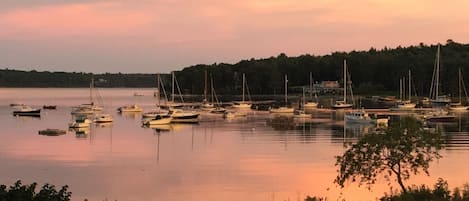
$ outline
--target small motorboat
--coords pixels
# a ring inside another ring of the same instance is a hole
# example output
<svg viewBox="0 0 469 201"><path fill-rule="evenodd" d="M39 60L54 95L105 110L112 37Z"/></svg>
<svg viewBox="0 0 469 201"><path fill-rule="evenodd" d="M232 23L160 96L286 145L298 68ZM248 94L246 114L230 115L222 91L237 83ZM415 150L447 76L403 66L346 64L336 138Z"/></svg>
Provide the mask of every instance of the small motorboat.
<svg viewBox="0 0 469 201"><path fill-rule="evenodd" d="M359 123L368 124L375 123L375 120L370 117L368 113L365 110L361 109L363 110L358 110L349 112L345 114L345 122L348 123Z"/></svg>
<svg viewBox="0 0 469 201"><path fill-rule="evenodd" d="M28 106L24 105L17 110L13 111L13 115L16 116L40 116L41 109L32 108Z"/></svg>
<svg viewBox="0 0 469 201"><path fill-rule="evenodd" d="M142 114L142 118L154 118L158 115L169 115L169 111L165 110L157 109L155 110L151 110L153 111L146 112Z"/></svg>
<svg viewBox="0 0 469 201"><path fill-rule="evenodd" d="M176 123L198 123L199 121L199 115L201 114L194 112L190 111L186 111L179 109L174 109L170 110L169 114L172 118L171 122Z"/></svg>
<svg viewBox="0 0 469 201"><path fill-rule="evenodd" d="M433 122L450 122L455 120L456 119L456 115L452 114L447 111L443 110L436 110L438 111L434 111L426 113L423 117L426 121Z"/></svg>
<svg viewBox="0 0 469 201"><path fill-rule="evenodd" d="M145 119L141 122L145 125L163 125L170 124L172 120L172 117L169 115L161 115L159 114L154 117L154 118L149 119Z"/></svg>
<svg viewBox="0 0 469 201"><path fill-rule="evenodd" d="M230 119L240 117L246 117L247 115L248 114L244 112L232 111L228 111L223 114L223 118L228 119Z"/></svg>
<svg viewBox="0 0 469 201"><path fill-rule="evenodd" d="M53 110L57 109L57 106L55 105L43 105L43 109Z"/></svg>
<svg viewBox="0 0 469 201"><path fill-rule="evenodd" d="M277 108L272 108L268 111L271 113L294 113L294 108L290 107L279 107Z"/></svg>
<svg viewBox="0 0 469 201"><path fill-rule="evenodd" d="M311 114L307 114L304 110L296 110L294 113L294 118L300 118L304 119L308 118L312 118L312 115Z"/></svg>
<svg viewBox="0 0 469 201"><path fill-rule="evenodd" d="M222 107L218 107L214 108L214 109L210 111L210 113L217 114L224 114L226 111L226 109Z"/></svg>
<svg viewBox="0 0 469 201"><path fill-rule="evenodd" d="M21 103L11 103L10 106L13 107L21 107L26 105L22 103Z"/></svg>
<svg viewBox="0 0 469 201"><path fill-rule="evenodd" d="M66 134L66 131L65 130L57 129L53 129L47 128L49 129L41 130L37 133L40 135L55 136Z"/></svg>
<svg viewBox="0 0 469 201"><path fill-rule="evenodd" d="M143 110L140 106L133 104L135 105L129 105L121 107L120 107L117 109L119 113L120 112L142 112Z"/></svg>
<svg viewBox="0 0 469 201"><path fill-rule="evenodd" d="M97 116L96 116L93 121L96 123L108 123L113 122L113 117L111 115L107 114L101 114Z"/></svg>

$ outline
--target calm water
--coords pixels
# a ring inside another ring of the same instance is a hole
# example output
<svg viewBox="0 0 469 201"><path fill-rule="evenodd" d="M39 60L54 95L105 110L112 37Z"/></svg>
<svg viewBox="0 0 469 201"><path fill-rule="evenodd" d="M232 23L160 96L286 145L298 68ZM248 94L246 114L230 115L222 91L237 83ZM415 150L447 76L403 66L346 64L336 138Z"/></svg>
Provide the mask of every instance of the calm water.
<svg viewBox="0 0 469 201"><path fill-rule="evenodd" d="M70 106L88 102L88 89L0 89L0 123L2 130L0 134L0 183L10 184L19 179L26 183L35 182L42 184L47 182L57 185L69 185L73 200L134 200L251 200L255 201L274 200L302 200L307 195L327 196L333 200L341 196L349 200L373 200L389 189L386 182L380 182L370 191L352 183L342 190L332 183L336 175L335 157L344 151L343 142L352 142L363 133L370 132L373 128L360 126L344 125L340 113L316 112L313 121L298 121L285 125L276 125L269 114L260 112L243 119L225 120L215 115L204 115L201 124L178 124L158 129L142 128L140 122L140 114L119 115L114 108L127 104L136 103L150 110L154 102L151 89L100 89L103 102L115 119L112 125L94 125L89 131L81 132L71 131L61 136L42 136L37 134L38 130L49 128L65 129L72 118ZM444 158L432 164L431 177L417 176L409 183L426 183L432 185L439 176L447 179L451 188L469 181L469 151L468 114L461 114L455 123L439 125L451 138L449 147L442 152ZM19 102L39 107L45 104L58 106L58 110L45 110L40 118L13 117L11 113L13 109L7 105ZM134 92L145 95L134 98Z"/></svg>

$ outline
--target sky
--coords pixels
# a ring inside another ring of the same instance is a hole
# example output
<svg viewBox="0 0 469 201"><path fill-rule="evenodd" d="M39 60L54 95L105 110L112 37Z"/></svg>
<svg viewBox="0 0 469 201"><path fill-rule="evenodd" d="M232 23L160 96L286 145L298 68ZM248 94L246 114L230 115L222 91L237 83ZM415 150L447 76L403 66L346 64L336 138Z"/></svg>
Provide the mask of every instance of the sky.
<svg viewBox="0 0 469 201"><path fill-rule="evenodd" d="M469 43L469 1L463 0L442 1L434 0L255 0L113 0L0 0L0 68L46 71L132 73L165 73L196 64L235 63L244 59L272 57L284 53L289 56L296 56L304 54L323 55L338 51L367 50L371 47L378 48L417 45L421 42L427 44L446 43L447 38L462 43Z"/></svg>

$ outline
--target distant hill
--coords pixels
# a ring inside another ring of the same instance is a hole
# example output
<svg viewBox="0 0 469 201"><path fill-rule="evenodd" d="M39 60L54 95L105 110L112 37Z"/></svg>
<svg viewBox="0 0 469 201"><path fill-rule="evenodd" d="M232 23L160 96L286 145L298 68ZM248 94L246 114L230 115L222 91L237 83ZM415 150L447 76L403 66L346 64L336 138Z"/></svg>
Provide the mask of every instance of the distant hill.
<svg viewBox="0 0 469 201"><path fill-rule="evenodd" d="M408 69L412 70L414 86L419 95L427 95L430 87L436 53L437 45L426 45L422 43L416 46L404 47L399 47L392 49L386 48L379 50L371 48L367 51L335 52L329 55L317 56L308 54L295 57L289 57L283 53L275 57L260 59L243 60L235 64L227 64L223 63L207 65L201 64L187 67L175 73L181 88L185 93L200 94L204 91L204 74L205 70L212 75L217 93L222 94L239 94L241 90L241 82L242 73L246 74L249 89L251 94L281 94L283 90L283 74L288 74L289 86L300 86L309 84L309 72L313 73L315 81L330 80L341 80L343 59L347 59L347 61L355 92L366 93L381 91L391 91L397 93L399 86L399 79L407 75ZM92 74L88 73L66 72L52 72L22 71L6 69L0 71L0 87L88 87ZM457 68L462 68L465 78L469 79L469 44L462 44L449 40L441 48L441 87L443 92L457 94ZM99 87L156 87L155 74L134 74L107 73L93 75ZM169 86L170 79L169 75L164 75L164 82Z"/></svg>

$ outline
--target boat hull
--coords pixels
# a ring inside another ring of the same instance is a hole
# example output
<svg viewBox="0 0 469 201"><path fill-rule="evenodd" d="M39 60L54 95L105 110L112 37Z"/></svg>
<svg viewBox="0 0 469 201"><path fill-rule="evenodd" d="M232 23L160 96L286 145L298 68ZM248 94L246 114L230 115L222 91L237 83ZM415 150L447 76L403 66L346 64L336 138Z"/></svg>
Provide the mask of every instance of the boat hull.
<svg viewBox="0 0 469 201"><path fill-rule="evenodd" d="M14 111L13 114L15 116L40 116L40 113L41 109L35 109L37 110L25 111Z"/></svg>

